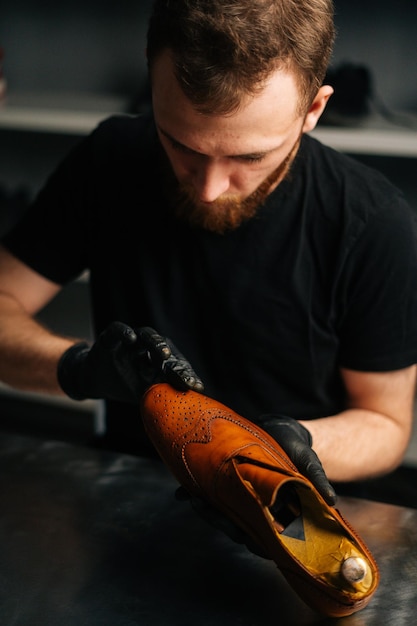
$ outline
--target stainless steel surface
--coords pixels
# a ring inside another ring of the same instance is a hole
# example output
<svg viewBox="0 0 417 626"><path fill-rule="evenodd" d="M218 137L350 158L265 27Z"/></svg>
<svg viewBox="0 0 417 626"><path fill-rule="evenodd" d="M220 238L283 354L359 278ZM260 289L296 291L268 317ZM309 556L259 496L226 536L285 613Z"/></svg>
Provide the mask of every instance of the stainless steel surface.
<svg viewBox="0 0 417 626"><path fill-rule="evenodd" d="M417 590L417 510L362 500L340 499L339 508L368 543L381 567L381 585L369 606L355 615L340 619L326 619L310 611L290 588L273 563L254 556L241 546L235 545L196 516L186 503L175 501L176 482L159 462L93 450L57 442L0 434L0 624L6 626L295 626L338 624L349 626L411 625L416 623Z"/></svg>

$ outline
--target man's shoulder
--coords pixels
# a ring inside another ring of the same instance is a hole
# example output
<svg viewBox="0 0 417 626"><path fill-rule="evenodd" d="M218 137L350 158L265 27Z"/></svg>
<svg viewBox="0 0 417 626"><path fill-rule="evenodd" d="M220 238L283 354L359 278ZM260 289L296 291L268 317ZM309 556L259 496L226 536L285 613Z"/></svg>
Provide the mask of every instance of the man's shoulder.
<svg viewBox="0 0 417 626"><path fill-rule="evenodd" d="M313 185L320 186L321 190L320 195L328 204L363 214L361 218L366 220L373 214L382 215L386 210L391 211L394 205L407 205L403 193L384 173L354 157L329 147L311 136L305 135L302 142L303 160L306 176L311 179Z"/></svg>
<svg viewBox="0 0 417 626"><path fill-rule="evenodd" d="M124 150L131 148L137 150L141 149L145 152L155 146L156 142L156 133L152 115L150 114L133 115L123 114L117 114L104 119L91 133L91 138L94 144L100 149L110 146L114 149L122 145Z"/></svg>
<svg viewBox="0 0 417 626"><path fill-rule="evenodd" d="M311 135L307 134L303 136L302 147L305 158L304 160L313 171L317 174L319 178L325 177L330 182L335 182L340 181L341 185L351 184L353 189L364 190L364 187L384 193L389 192L396 194L401 193L390 180L379 170L350 155L335 149L323 143Z"/></svg>
<svg viewBox="0 0 417 626"><path fill-rule="evenodd" d="M114 114L104 119L98 124L97 131L109 133L124 133L129 134L133 132L144 132L153 125L153 115L149 112L134 115L125 113Z"/></svg>

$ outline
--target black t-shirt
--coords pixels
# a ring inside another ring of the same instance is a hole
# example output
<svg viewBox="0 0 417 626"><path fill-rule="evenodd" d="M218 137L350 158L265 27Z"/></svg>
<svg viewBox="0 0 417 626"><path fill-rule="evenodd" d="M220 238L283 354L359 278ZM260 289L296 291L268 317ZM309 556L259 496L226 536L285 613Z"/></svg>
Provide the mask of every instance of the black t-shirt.
<svg viewBox="0 0 417 626"><path fill-rule="evenodd" d="M230 233L219 235L193 228L175 219L161 172L161 151L152 121L145 117L114 117L104 122L67 157L47 183L19 226L3 241L6 246L33 269L62 285L89 268L94 325L97 333L115 319L136 327L146 325L169 337L186 356L205 383L206 392L250 419L266 411L307 419L334 414L345 407L339 367L368 371L386 371L406 367L417 361L417 220L400 193L380 174L304 135L290 174L268 198L256 217ZM108 403L109 428L122 431L130 441L139 422L137 408Z"/></svg>

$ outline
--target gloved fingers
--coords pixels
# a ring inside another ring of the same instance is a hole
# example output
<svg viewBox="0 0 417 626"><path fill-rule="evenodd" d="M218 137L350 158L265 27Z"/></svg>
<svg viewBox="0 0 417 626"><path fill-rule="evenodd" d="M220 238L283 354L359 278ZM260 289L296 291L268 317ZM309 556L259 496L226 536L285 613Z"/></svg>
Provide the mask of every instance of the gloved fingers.
<svg viewBox="0 0 417 626"><path fill-rule="evenodd" d="M149 354L149 358L153 365L160 367L165 360L171 356L171 349L166 339L160 335L152 327L142 327L138 329L138 335L142 346Z"/></svg>
<svg viewBox="0 0 417 626"><path fill-rule="evenodd" d="M99 336L98 340L105 349L112 350L116 349L120 344L133 345L137 342L137 336L134 330L129 326L121 322L116 321L110 324Z"/></svg>
<svg viewBox="0 0 417 626"><path fill-rule="evenodd" d="M196 374L190 364L169 339L162 336L150 327L142 327L137 330L141 350L147 355L149 363L156 370L155 374L159 375L162 374L162 379L169 383L176 389L186 391L190 389L201 392L204 388L202 381Z"/></svg>
<svg viewBox="0 0 417 626"><path fill-rule="evenodd" d="M169 377L168 369L172 371L174 376L178 377L179 376L182 382L184 382L186 389L190 388L201 393L204 389L204 385L200 378L197 375L189 362L168 337L167 342L171 349L172 356L162 365L166 369Z"/></svg>
<svg viewBox="0 0 417 626"><path fill-rule="evenodd" d="M311 433L301 424L296 420L286 416L274 414L265 414L258 417L257 423L271 435L284 450L300 472L310 480L328 504L333 507L337 499L335 489L330 485L319 458L312 448L312 440Z"/></svg>
<svg viewBox="0 0 417 626"><path fill-rule="evenodd" d="M316 453L310 448L306 448L293 460L299 471L309 479L324 499L328 505L333 506L336 504L337 499L337 495L334 489L328 480L321 463Z"/></svg>
<svg viewBox="0 0 417 626"><path fill-rule="evenodd" d="M301 424L293 418L277 414L263 414L257 418L256 423L265 430L284 447L284 440L288 443L287 447L289 448L296 444L299 441L304 441L304 443L310 447L312 446L312 440L311 433ZM290 454L289 450L286 450L287 454Z"/></svg>
<svg viewBox="0 0 417 626"><path fill-rule="evenodd" d="M173 354L166 360L162 364L162 370L166 381L179 390L185 390L192 389L199 392L203 392L204 386L200 378L196 374L187 360L179 358Z"/></svg>

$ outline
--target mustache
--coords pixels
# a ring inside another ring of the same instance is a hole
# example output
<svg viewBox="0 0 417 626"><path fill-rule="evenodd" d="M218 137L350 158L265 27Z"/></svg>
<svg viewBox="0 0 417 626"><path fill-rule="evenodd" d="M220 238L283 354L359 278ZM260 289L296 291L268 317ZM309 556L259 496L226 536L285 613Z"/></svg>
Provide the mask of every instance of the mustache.
<svg viewBox="0 0 417 626"><path fill-rule="evenodd" d="M186 222L192 226L222 235L228 231L234 230L247 221L255 217L260 208L264 204L274 185L277 186L288 174L301 140L300 135L285 159L277 167L247 198L242 199L237 195L223 196L209 204L200 202L193 186L189 184L180 184L173 177L172 169L169 175L170 198L173 202L175 215L179 219Z"/></svg>
<svg viewBox="0 0 417 626"><path fill-rule="evenodd" d="M260 208L264 204L270 193L272 188L281 182L288 174L291 164L295 157L302 136L300 136L282 163L257 187L253 193L243 200L235 195L221 197L208 205L200 202L194 189L191 185L179 185L175 206L175 214L179 219L183 220L196 227L204 229L223 236L227 231L234 230L249 220L255 217Z"/></svg>

